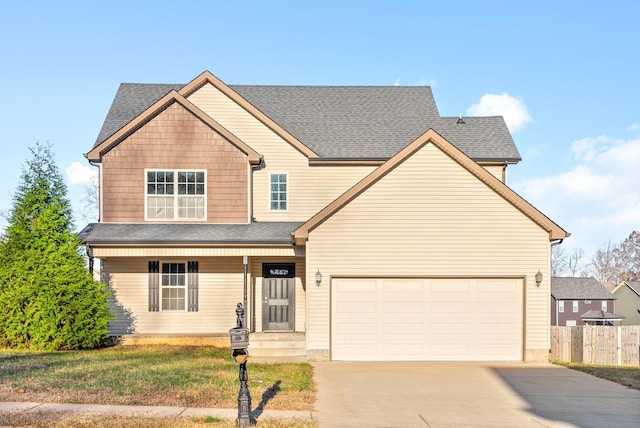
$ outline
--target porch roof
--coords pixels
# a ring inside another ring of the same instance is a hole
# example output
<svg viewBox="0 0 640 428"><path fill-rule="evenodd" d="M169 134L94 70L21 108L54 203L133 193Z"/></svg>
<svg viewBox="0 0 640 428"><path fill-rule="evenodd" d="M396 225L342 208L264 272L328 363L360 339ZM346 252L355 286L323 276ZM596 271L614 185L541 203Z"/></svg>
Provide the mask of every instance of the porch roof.
<svg viewBox="0 0 640 428"><path fill-rule="evenodd" d="M279 244L286 244L291 245L291 233L304 223L301 222L256 222L247 224L184 224L92 223L86 226L79 234L81 241L89 245L197 245L262 244L268 245Z"/></svg>
<svg viewBox="0 0 640 428"><path fill-rule="evenodd" d="M624 316L607 312L599 310L591 310L581 316L582 321L605 321L603 320L612 321L621 321L626 317Z"/></svg>

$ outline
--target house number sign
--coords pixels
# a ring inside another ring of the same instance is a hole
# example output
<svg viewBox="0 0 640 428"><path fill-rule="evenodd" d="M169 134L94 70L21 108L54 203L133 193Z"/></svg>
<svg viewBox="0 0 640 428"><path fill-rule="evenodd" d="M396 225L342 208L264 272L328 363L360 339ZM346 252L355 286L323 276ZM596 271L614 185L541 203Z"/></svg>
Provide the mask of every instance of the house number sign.
<svg viewBox="0 0 640 428"><path fill-rule="evenodd" d="M263 265L263 276L266 278L291 278L295 277L295 264L267 264Z"/></svg>

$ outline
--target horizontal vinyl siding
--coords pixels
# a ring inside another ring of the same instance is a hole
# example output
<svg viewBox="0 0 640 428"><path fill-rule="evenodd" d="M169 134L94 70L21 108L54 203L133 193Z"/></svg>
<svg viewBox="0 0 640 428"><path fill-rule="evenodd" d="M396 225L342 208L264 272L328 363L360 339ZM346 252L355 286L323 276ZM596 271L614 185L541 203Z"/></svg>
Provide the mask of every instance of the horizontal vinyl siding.
<svg viewBox="0 0 640 428"><path fill-rule="evenodd" d="M189 100L265 158L265 167L253 172L253 216L259 221L302 221L306 220L347 190L375 168L371 166L347 166L309 167L307 157L211 85L206 85L189 96ZM286 211L270 211L269 201L270 177L271 173L284 173L288 175L288 206Z"/></svg>
<svg viewBox="0 0 640 428"><path fill-rule="evenodd" d="M501 181L503 181L503 177L504 167L503 165L484 165L486 166L482 166L495 177Z"/></svg>
<svg viewBox="0 0 640 428"><path fill-rule="evenodd" d="M626 286L622 286L614 295L617 300L614 301L614 308L611 312L627 317L621 321L621 325L636 325L640 324L640 315L638 312L638 308L640 308L640 297Z"/></svg>
<svg viewBox="0 0 640 428"><path fill-rule="evenodd" d="M116 305L115 311L118 316L110 325L110 333L116 335L125 333L152 334L184 334L227 333L229 329L236 326L235 305L243 300L243 271L241 258L222 258L199 259L199 312L178 312L170 311L148 312L148 259L139 258L111 259L103 261L103 276L109 287ZM188 260L160 259L160 261L182 262Z"/></svg>
<svg viewBox="0 0 640 428"><path fill-rule="evenodd" d="M308 291L309 321L307 327L307 338L310 349L329 349L330 304L329 276L370 276L471 277L526 277L525 341L527 349L548 349L549 339L549 243L548 234L518 210L433 145L429 144L423 148L310 233L306 247L308 266L307 275L313 275L318 268L323 274L323 287L310 287ZM539 269L545 277L541 288L536 288L533 277Z"/></svg>

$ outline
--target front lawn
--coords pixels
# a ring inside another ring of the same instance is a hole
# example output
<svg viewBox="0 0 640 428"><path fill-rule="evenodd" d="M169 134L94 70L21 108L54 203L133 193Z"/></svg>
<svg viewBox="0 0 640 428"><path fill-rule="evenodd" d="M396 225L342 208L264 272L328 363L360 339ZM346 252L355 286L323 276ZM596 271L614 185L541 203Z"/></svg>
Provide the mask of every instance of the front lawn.
<svg viewBox="0 0 640 428"><path fill-rule="evenodd" d="M228 408L236 408L239 387L238 367L232 360L228 349L207 347L163 346L117 346L98 350L59 352L18 352L6 350L0 351L0 401L18 401L100 404L149 405ZM296 410L312 410L315 400L312 366L307 363L271 364L252 363L250 358L247 365L253 408Z"/></svg>
<svg viewBox="0 0 640 428"><path fill-rule="evenodd" d="M632 388L640 390L640 367L631 367L609 366L597 365L581 363L576 363L558 362L556 364L587 373L597 377L609 380L623 385Z"/></svg>

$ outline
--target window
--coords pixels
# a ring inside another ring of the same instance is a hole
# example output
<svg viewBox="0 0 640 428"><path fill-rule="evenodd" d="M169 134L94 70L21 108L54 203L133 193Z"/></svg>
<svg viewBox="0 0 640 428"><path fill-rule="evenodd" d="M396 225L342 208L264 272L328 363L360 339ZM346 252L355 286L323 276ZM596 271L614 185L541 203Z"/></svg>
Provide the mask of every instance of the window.
<svg viewBox="0 0 640 428"><path fill-rule="evenodd" d="M205 171L159 170L146 170L146 220L206 220L206 176Z"/></svg>
<svg viewBox="0 0 640 428"><path fill-rule="evenodd" d="M567 320L566 322L566 326L576 326L576 321L574 320Z"/></svg>
<svg viewBox="0 0 640 428"><path fill-rule="evenodd" d="M169 262L149 261L149 312L168 311L181 311L198 312L198 261L180 262Z"/></svg>
<svg viewBox="0 0 640 428"><path fill-rule="evenodd" d="M564 302L565 301L561 300L559 301L558 302L558 312L563 313L564 311Z"/></svg>
<svg viewBox="0 0 640 428"><path fill-rule="evenodd" d="M605 312L609 311L608 310L608 308L607 301L602 301L601 304L601 310Z"/></svg>
<svg viewBox="0 0 640 428"><path fill-rule="evenodd" d="M577 313L579 309L579 302L577 301L573 301L573 308L572 308L574 313Z"/></svg>
<svg viewBox="0 0 640 428"><path fill-rule="evenodd" d="M185 265L184 263L162 263L161 284L161 310L185 310L185 286L186 282Z"/></svg>
<svg viewBox="0 0 640 428"><path fill-rule="evenodd" d="M287 210L287 174L271 174L270 179L270 210Z"/></svg>

